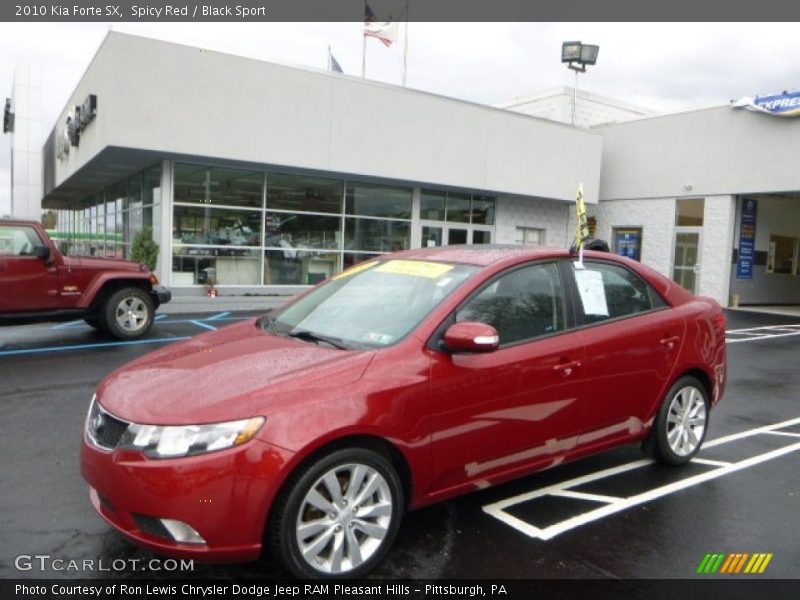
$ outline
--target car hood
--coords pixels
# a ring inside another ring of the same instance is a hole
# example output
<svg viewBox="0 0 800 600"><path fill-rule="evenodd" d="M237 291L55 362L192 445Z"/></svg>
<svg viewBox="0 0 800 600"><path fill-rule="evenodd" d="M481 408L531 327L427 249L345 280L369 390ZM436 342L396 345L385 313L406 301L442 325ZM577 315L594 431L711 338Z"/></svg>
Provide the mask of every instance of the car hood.
<svg viewBox="0 0 800 600"><path fill-rule="evenodd" d="M104 408L116 416L132 422L164 425L220 422L267 414L275 404L295 401L299 398L312 397L316 391L349 384L361 378L375 351L345 351L269 334L261 329L253 319L221 330L200 335L184 342L174 344L140 358L116 371L103 381L97 391L98 400Z"/></svg>
<svg viewBox="0 0 800 600"><path fill-rule="evenodd" d="M66 265L74 269L100 270L107 271L113 270L120 271L133 271L140 272L141 268L140 264L136 262L126 260L106 258L75 256L65 256L64 259Z"/></svg>

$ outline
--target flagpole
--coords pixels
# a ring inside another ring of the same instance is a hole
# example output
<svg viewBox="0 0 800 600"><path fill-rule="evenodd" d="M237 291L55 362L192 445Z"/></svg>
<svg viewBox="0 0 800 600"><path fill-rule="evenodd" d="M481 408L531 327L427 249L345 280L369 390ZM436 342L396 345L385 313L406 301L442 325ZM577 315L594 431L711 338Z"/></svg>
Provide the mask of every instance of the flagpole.
<svg viewBox="0 0 800 600"><path fill-rule="evenodd" d="M361 75L362 79L365 78L366 60L366 35L364 35L364 31L362 31L362 68ZM367 7L367 1L365 0L364 5L364 9L365 21L366 23Z"/></svg>
<svg viewBox="0 0 800 600"><path fill-rule="evenodd" d="M408 45L408 38L409 16L409 0L406 0L405 11L406 22L404 47L403 64L402 86L405 87L407 79L407 67Z"/></svg>

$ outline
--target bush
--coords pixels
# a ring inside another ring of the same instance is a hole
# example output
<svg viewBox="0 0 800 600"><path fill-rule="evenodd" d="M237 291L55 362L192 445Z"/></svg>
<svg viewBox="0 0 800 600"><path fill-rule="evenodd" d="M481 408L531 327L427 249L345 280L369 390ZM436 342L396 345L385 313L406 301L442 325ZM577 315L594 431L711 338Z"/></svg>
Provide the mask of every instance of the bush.
<svg viewBox="0 0 800 600"><path fill-rule="evenodd" d="M152 240L153 232L152 228L146 227L136 234L132 243L131 258L134 261L146 264L151 271L155 271L159 250L159 245Z"/></svg>

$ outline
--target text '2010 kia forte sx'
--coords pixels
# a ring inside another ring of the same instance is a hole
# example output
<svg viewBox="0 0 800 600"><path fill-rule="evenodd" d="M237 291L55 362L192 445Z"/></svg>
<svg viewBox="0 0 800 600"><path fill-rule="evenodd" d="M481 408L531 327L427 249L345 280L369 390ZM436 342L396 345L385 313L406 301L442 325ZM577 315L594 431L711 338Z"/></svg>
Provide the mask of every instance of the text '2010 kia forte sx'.
<svg viewBox="0 0 800 600"><path fill-rule="evenodd" d="M725 318L713 299L697 297L644 265L605 253L587 252L581 265L567 251L514 247L454 247L406 251L363 263L327 280L276 312L163 348L120 369L102 382L88 412L81 466L95 508L111 524L140 545L165 555L223 561L252 561L266 549L298 577L357 577L368 572L389 550L404 512L626 443L640 441L652 457L675 466L690 461L704 441L710 409L721 399L725 385Z"/></svg>

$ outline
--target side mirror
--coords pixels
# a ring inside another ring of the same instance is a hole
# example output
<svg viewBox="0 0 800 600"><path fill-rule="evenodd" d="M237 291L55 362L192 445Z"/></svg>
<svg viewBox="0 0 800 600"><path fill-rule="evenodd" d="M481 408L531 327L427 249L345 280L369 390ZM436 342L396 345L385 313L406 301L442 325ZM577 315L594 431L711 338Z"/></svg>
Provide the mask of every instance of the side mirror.
<svg viewBox="0 0 800 600"><path fill-rule="evenodd" d="M51 251L49 246L36 246L33 250L33 255L39 258L44 260L48 260L51 255Z"/></svg>
<svg viewBox="0 0 800 600"><path fill-rule="evenodd" d="M444 342L446 349L452 352L482 353L495 351L499 345L499 334L493 326L478 322L465 321L454 324L447 329L444 336Z"/></svg>

